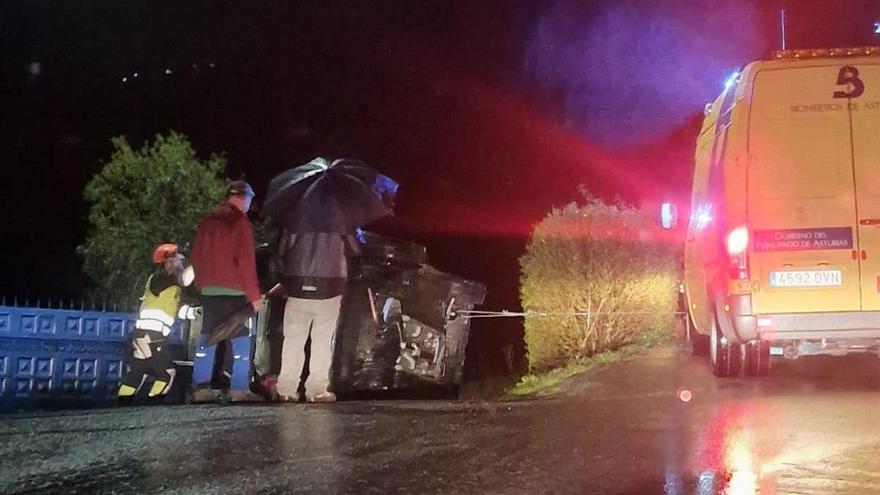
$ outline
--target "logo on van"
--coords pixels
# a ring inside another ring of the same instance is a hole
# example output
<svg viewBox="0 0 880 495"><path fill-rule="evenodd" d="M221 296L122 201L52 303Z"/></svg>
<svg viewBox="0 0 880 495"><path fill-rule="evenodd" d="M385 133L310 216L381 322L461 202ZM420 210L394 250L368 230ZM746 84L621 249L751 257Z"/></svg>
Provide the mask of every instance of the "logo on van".
<svg viewBox="0 0 880 495"><path fill-rule="evenodd" d="M755 252L791 251L852 249L853 243L853 235L851 227L831 227L825 228L786 229L774 230L758 230L754 232L755 246Z"/></svg>
<svg viewBox="0 0 880 495"><path fill-rule="evenodd" d="M846 91L835 91L833 97L836 98L856 98L862 95L865 89L864 83L859 77L859 72L857 68L850 66L845 66L840 69L836 85L846 85L848 90Z"/></svg>

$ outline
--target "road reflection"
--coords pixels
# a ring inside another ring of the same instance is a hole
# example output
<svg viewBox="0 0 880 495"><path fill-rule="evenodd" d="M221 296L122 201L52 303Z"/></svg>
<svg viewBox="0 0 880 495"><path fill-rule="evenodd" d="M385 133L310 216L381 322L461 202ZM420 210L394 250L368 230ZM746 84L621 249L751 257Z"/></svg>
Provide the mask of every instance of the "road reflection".
<svg viewBox="0 0 880 495"><path fill-rule="evenodd" d="M716 409L715 413L704 425L698 437L697 466L700 473L697 492L703 495L722 493L733 495L744 495L755 493L759 488L759 480L763 486L767 484L774 460L778 456L780 449L774 438L756 434L764 425L775 421L775 411L770 407L751 402L741 403L721 403Z"/></svg>
<svg viewBox="0 0 880 495"><path fill-rule="evenodd" d="M737 495L799 492L838 493L845 486L849 488L873 486L875 461L856 461L857 453L865 449L877 435L875 425L878 416L872 407L878 403L876 372L878 364L873 356L869 357L804 359L800 362L783 364L774 376L759 380L744 378L728 381L717 381L706 391L710 397L702 397L708 407L689 418L694 426L692 457L693 493Z"/></svg>

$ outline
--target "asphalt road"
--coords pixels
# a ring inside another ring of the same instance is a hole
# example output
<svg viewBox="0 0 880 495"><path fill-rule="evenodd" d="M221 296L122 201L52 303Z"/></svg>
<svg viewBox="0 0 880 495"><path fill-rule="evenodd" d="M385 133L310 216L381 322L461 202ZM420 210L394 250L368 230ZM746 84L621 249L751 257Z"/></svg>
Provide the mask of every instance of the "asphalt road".
<svg viewBox="0 0 880 495"><path fill-rule="evenodd" d="M880 493L880 359L875 357L809 358L780 364L769 378L717 380L700 359L684 357L677 347L666 348L574 378L560 395L548 399L514 402L346 402L329 405L180 406L12 415L0 419L0 492L5 493L514 493L761 493ZM689 403L679 399L682 388L693 393Z"/></svg>

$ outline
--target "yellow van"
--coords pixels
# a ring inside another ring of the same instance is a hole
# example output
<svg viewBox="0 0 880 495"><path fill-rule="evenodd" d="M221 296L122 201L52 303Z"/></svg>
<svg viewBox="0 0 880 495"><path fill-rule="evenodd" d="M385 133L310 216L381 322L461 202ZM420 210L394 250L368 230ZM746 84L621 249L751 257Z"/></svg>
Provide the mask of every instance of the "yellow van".
<svg viewBox="0 0 880 495"><path fill-rule="evenodd" d="M704 123L697 141L690 219L685 246L685 296L693 328L707 346L716 376L759 375L769 374L771 354L792 358L815 354L880 353L880 47L857 48L778 51L772 59L751 63L729 81L718 99L706 106Z"/></svg>

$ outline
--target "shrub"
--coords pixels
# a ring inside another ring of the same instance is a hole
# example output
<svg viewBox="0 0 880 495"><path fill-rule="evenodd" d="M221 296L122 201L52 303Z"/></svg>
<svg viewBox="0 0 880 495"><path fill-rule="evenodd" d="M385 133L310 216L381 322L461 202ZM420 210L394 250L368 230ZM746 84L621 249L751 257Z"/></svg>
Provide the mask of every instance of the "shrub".
<svg viewBox="0 0 880 495"><path fill-rule="evenodd" d="M172 132L167 135L157 135L152 143L146 142L140 150L133 149L123 137L113 138L114 151L111 158L87 184L83 195L89 204L89 229L85 241L79 248L84 264L84 271L93 284L91 292L94 297L128 308L134 308L147 276L155 269L150 260L153 248L161 242L176 242L185 247L192 240L201 216L221 200L225 190L223 175L226 165L225 158L215 155L200 160L185 136Z"/></svg>
<svg viewBox="0 0 880 495"><path fill-rule="evenodd" d="M530 370L539 372L563 366L602 351L615 349L636 341L642 333L659 331L671 333L674 326L677 296L675 288L679 279L677 258L678 246L666 240L656 223L634 208L620 203L608 204L587 195L584 205L571 204L561 209L555 209L536 226L521 259L521 300L524 311L544 314L525 318L525 334Z"/></svg>

